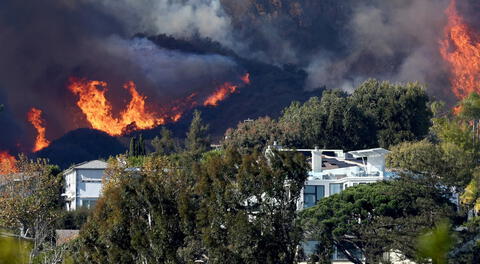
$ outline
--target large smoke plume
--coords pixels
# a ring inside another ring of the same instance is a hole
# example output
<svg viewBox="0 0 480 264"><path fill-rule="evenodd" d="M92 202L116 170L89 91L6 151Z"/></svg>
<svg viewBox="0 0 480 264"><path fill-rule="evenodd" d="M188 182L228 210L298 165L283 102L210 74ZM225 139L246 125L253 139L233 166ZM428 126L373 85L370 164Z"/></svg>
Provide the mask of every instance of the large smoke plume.
<svg viewBox="0 0 480 264"><path fill-rule="evenodd" d="M123 9L108 8L94 1L65 1L61 0L31 1L6 0L0 2L0 59L0 103L5 104L6 109L0 116L0 123L2 127L2 136L0 140L0 149L29 151L35 131L26 121L26 115L30 107L42 108L47 124L47 137L55 139L72 129L88 126L75 106L75 100L67 88L69 76L107 81L110 85L109 92L114 105L124 105L129 93L120 88L124 82L131 80L136 82L141 92L146 95L153 104L158 105L195 92L200 95L208 89L213 90L215 86L238 75L238 68L232 59L218 55L201 55L163 49L144 38L133 38L134 24L122 16ZM146 29L152 22L148 16L143 20ZM209 34L212 32L203 30L197 34ZM139 17L141 13L131 13Z"/></svg>
<svg viewBox="0 0 480 264"><path fill-rule="evenodd" d="M445 81L446 71L438 51L438 43L442 36L446 19L443 12L448 4L447 0L427 0L423 1L372 1L367 4L358 2L352 10L351 19L345 27L349 37L345 41L345 54L331 54L327 56L322 52L315 56L307 68L309 73L308 88L314 88L323 85L332 88L338 87L350 91L362 81L369 77L374 77L396 81L417 81L427 84L432 88L445 88Z"/></svg>
<svg viewBox="0 0 480 264"><path fill-rule="evenodd" d="M31 142L33 130L24 120L29 107L43 108L49 127L47 137L55 138L72 129L86 126L74 105L72 96L65 87L69 76L75 76L108 81L117 104L127 96L122 89L113 89L129 79L135 81L141 91L158 104L195 92L199 93L238 74L240 70L232 58L211 54L196 54L159 48L147 39L131 37L138 33L149 35L165 34L182 39L210 39L235 52L240 56L277 65L294 64L308 73L305 89L312 90L322 87L343 89L349 91L365 79L371 77L396 81L418 81L426 84L431 92L442 99L448 99L448 69L438 53L438 42L441 38L446 20L444 11L450 0L344 0L244 0L79 0L75 1L55 0L36 1L16 0L2 0L0 6L0 103L6 104L6 110L0 117L2 129L0 148L26 150L23 142ZM478 26L475 12L480 6L473 1L462 1L460 8L474 26ZM77 113L74 118L64 113Z"/></svg>

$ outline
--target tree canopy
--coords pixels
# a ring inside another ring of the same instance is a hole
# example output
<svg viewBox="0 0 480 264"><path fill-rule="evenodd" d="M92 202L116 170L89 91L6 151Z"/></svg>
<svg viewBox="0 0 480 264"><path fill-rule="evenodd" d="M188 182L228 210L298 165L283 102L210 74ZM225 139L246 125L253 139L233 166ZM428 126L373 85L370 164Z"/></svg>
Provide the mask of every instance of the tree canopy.
<svg viewBox="0 0 480 264"><path fill-rule="evenodd" d="M80 247L77 259L78 263L190 263L196 260L207 259L211 263L293 263L297 244L301 236L301 230L296 220L296 203L306 177L306 164L303 156L285 153L278 153L267 158L262 154L241 154L233 148L225 151L212 151L205 154L200 160L189 166L182 165L183 159L177 160L164 156L152 156L145 159L142 167L138 170L131 170L117 159L112 159L108 173L109 179L104 188L102 197L98 202L93 214L83 229L80 236Z"/></svg>
<svg viewBox="0 0 480 264"><path fill-rule="evenodd" d="M357 186L346 189L340 193L320 200L317 205L302 212L302 219L309 239L319 241L318 255L325 262L329 262L334 246L354 263L362 263L361 255L365 257L365 263L377 263L383 259L383 253L392 251L399 252L410 259L416 259L416 236L425 229L433 227L439 219L448 218L454 215L454 206L449 201L449 197L443 193L415 181L402 179Z"/></svg>
<svg viewBox="0 0 480 264"><path fill-rule="evenodd" d="M323 148L339 148L347 150L378 147L379 146L387 148L403 141L412 140L420 140L428 134L431 121L432 112L428 106L429 99L423 86L417 83L395 84L373 80L368 80L362 84L350 95L337 90L328 91L324 92L321 98L314 97L304 103L294 102L284 110L278 121L267 118L262 118L246 123L240 123L236 129L227 131L225 145L233 145L245 148L263 148L274 141L286 146L296 148L312 148L316 146Z"/></svg>

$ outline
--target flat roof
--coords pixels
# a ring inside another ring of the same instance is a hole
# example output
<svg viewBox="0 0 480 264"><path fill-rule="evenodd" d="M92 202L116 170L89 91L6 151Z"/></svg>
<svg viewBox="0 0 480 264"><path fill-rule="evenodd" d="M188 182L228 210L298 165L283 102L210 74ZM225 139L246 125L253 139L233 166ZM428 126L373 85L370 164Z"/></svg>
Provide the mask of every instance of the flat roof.
<svg viewBox="0 0 480 264"><path fill-rule="evenodd" d="M372 148L374 149L369 149L353 151L347 152L350 154L354 157L356 158L363 157L370 157L381 156L385 155L389 153L389 151L383 148Z"/></svg>

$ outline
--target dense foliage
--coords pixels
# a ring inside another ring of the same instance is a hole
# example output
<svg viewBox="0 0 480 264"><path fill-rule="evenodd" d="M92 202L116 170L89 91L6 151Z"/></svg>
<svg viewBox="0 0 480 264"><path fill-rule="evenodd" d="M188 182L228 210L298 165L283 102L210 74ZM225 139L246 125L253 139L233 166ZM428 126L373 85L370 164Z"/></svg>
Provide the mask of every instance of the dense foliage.
<svg viewBox="0 0 480 264"><path fill-rule="evenodd" d="M210 263L292 263L295 255L295 249L301 237L301 231L296 222L296 203L306 176L306 169L303 156L279 153L268 158L260 154L242 155L233 149L223 152L209 152L199 162L192 166L184 167L181 161L175 161L165 156L156 156L146 159L141 169L129 169L116 160L112 160L108 171L109 181L104 188L103 198L99 201L91 218L81 233L80 241L81 247L77 259L79 263L189 263L199 259L208 259Z"/></svg>
<svg viewBox="0 0 480 264"><path fill-rule="evenodd" d="M319 241L318 254L322 262L329 262L334 247L344 253L347 258L354 263L364 263L361 256L365 257L365 263L377 263L383 260L383 253L392 251L400 252L409 259L414 259L416 255L416 236L426 228L433 227L437 220L454 216L454 206L449 201L447 194L415 181L398 180L391 181L353 187L347 189L338 194L320 200L316 206L305 210L302 214L302 218L306 226L306 230L310 239ZM357 253L358 249L361 254Z"/></svg>
<svg viewBox="0 0 480 264"><path fill-rule="evenodd" d="M417 262L454 263L475 263L479 261L480 242L478 213L480 209L480 96L473 94L459 103L456 116L444 109L446 105L436 102L429 104L423 87L415 83L399 85L369 79L350 95L339 91L328 91L320 98L314 97L304 103L292 103L278 119L264 117L239 123L237 128L228 130L222 147L211 151L209 128L202 120L200 112L195 112L185 140L172 137L172 133L165 128L151 143L155 152L149 154L142 137L132 139L131 151L110 159L101 199L92 213L83 211L60 214L61 196L60 179L57 168L48 165L45 160L31 161L23 157L19 160L19 175L7 175L6 184L1 183L0 223L12 233L33 240L29 261L33 263L128 263L292 263L301 258L300 241L319 241L314 258L323 263L330 263L333 252L341 253L354 263L388 262L390 253ZM297 206L307 175L305 156L285 152L265 151L265 147L276 142L284 146L300 148L316 146L349 150L382 146L391 149L386 161L395 176L392 180L350 187L340 193L320 200L314 207L298 212ZM52 245L54 228L82 228L80 238L68 244L56 247ZM457 196L460 204L453 205Z"/></svg>
<svg viewBox="0 0 480 264"><path fill-rule="evenodd" d="M31 256L36 256L46 244L46 242L54 236L54 224L61 214L62 202L61 196L62 190L62 180L58 167L49 165L46 160L29 160L24 156L20 156L16 165L19 172L0 176L0 226L7 228L15 235L33 242Z"/></svg>
<svg viewBox="0 0 480 264"><path fill-rule="evenodd" d="M381 146L386 148L403 141L421 139L427 135L430 125L431 112L428 106L428 97L423 87L417 83L409 83L402 85L374 80L368 80L358 87L351 95L338 91L326 91L321 98L314 97L303 104L295 102L285 109L278 121L267 117L244 123L240 123L236 129L229 129L226 134L225 145L241 147L246 150L254 148L264 148L267 144L271 144L275 141L285 146L300 148L312 148L316 146L323 148L343 149L347 150L369 148Z"/></svg>

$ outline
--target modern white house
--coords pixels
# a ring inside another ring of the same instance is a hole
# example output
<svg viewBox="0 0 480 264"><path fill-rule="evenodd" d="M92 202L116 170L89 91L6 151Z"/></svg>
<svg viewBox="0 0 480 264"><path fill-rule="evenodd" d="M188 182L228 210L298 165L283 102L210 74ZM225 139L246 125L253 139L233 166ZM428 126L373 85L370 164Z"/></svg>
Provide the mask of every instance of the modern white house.
<svg viewBox="0 0 480 264"><path fill-rule="evenodd" d="M311 154L311 170L305 184L301 198L297 205L298 209L308 208L316 204L320 199L340 192L346 188L361 184L373 183L379 181L384 180L386 176L385 167L385 156L389 151L383 148L379 148L351 151L346 153L342 150L338 150L320 149L317 148L313 149L301 149L296 151L306 152Z"/></svg>
<svg viewBox="0 0 480 264"><path fill-rule="evenodd" d="M98 160L91 161L85 162L73 166L62 173L65 180L65 193L61 195L64 196L66 201L66 209L69 211L75 210L82 207L89 208L94 207L101 194L102 186L102 181L107 164L106 162Z"/></svg>
<svg viewBox="0 0 480 264"><path fill-rule="evenodd" d="M366 149L347 152L336 149L321 149L317 148L311 149L286 149L275 145L269 147L268 151L274 148L278 151L291 151L300 152L306 155L311 165L311 169L308 173L308 177L303 188L302 193L297 203L297 209L300 210L313 206L321 199L335 194L340 192L347 188L361 184L365 184L377 182L389 178L385 166L385 157L389 152L388 150L381 148ZM302 243L302 248L307 256L313 253L318 242L316 241L306 241ZM332 262L339 263L350 263L344 255L335 248L332 258ZM402 262L394 261L393 263L404 263ZM390 260L395 259L391 256Z"/></svg>
<svg viewBox="0 0 480 264"><path fill-rule="evenodd" d="M297 209L300 210L313 206L321 199L340 192L345 189L360 184L365 184L372 183L386 179L388 174L385 169L385 158L389 151L382 148L378 148L359 150L346 152L338 149L321 149L317 148L311 149L287 149L275 144L267 148L266 153L271 152L273 148L279 151L301 152L308 156L307 158L311 165L311 169L308 173L308 177L306 181L299 200L297 204Z"/></svg>

